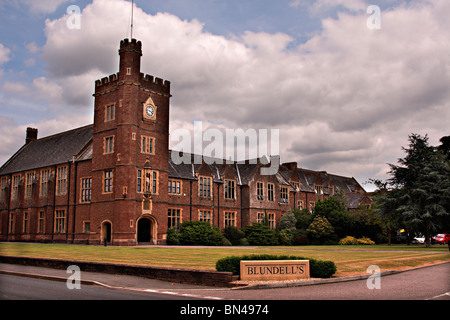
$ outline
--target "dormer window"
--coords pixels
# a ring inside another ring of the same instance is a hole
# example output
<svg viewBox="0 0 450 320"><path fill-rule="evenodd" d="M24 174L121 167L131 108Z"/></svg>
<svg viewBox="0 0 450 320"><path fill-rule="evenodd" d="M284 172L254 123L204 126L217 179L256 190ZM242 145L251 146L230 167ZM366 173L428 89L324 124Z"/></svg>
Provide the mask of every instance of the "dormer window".
<svg viewBox="0 0 450 320"><path fill-rule="evenodd" d="M235 181L233 180L225 180L224 185L225 191L224 189L225 195L225 199L234 199L236 198L235 189Z"/></svg>
<svg viewBox="0 0 450 320"><path fill-rule="evenodd" d="M288 203L288 197L289 191L288 187L281 187L281 191L280 202L283 203Z"/></svg>
<svg viewBox="0 0 450 320"><path fill-rule="evenodd" d="M211 180L213 180L209 177L199 177L199 193L200 197L204 197L209 198L211 197Z"/></svg>
<svg viewBox="0 0 450 320"><path fill-rule="evenodd" d="M315 192L316 194L323 195L323 186L316 185L314 186Z"/></svg>
<svg viewBox="0 0 450 320"><path fill-rule="evenodd" d="M260 200L264 200L264 186L262 182L257 182L257 199Z"/></svg>

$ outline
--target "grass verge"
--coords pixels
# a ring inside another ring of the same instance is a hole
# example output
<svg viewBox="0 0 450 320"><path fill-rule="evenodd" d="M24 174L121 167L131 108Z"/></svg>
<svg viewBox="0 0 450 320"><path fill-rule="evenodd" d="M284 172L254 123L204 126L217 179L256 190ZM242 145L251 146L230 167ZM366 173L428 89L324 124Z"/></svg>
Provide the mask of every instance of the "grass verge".
<svg viewBox="0 0 450 320"><path fill-rule="evenodd" d="M388 246L379 245L367 246L310 246L288 247L175 247L168 246L160 247L113 247L74 245L43 244L25 243L0 243L0 255L61 259L95 262L113 263L202 270L214 270L217 260L232 255L264 254L287 255L295 255L336 262L337 270L336 276L343 276L366 273L366 269L371 265L378 265L382 270L400 270L447 261L450 261L450 254L446 246L434 246L428 249L422 246L406 246L402 245Z"/></svg>

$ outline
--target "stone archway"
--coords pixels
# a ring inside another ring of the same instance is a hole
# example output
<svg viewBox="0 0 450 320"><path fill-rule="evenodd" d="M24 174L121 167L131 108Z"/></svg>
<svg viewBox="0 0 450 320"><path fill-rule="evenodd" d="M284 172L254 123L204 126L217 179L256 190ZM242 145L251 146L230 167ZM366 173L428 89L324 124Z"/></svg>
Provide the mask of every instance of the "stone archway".
<svg viewBox="0 0 450 320"><path fill-rule="evenodd" d="M105 240L107 244L111 244L112 242L112 223L109 221L105 221L102 223L101 230L101 238L100 240L103 245L105 242Z"/></svg>
<svg viewBox="0 0 450 320"><path fill-rule="evenodd" d="M156 221L153 217L146 215L142 217L137 221L137 240L138 244L156 244L157 240L157 229L156 225L157 223Z"/></svg>

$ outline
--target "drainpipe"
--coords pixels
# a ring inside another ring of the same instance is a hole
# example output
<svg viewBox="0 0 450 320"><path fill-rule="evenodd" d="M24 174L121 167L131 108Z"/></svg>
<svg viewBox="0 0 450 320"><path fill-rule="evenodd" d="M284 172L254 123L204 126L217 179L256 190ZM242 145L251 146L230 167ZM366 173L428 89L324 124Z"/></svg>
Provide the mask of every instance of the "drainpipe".
<svg viewBox="0 0 450 320"><path fill-rule="evenodd" d="M218 182L217 184L217 225L219 228L220 230L220 186Z"/></svg>
<svg viewBox="0 0 450 320"><path fill-rule="evenodd" d="M71 175L71 171L72 163L69 162L68 170L67 185L66 191L67 193L67 213L66 232L66 244L68 240L68 235L69 231L68 228L69 224L70 200L70 195Z"/></svg>
<svg viewBox="0 0 450 320"><path fill-rule="evenodd" d="M192 221L192 180L189 180L190 184L190 198L189 209L190 217L190 221Z"/></svg>
<svg viewBox="0 0 450 320"><path fill-rule="evenodd" d="M77 177L77 162L75 162L75 157L74 160L74 178L75 182L74 187L74 193L73 212L73 233L72 238L73 236L72 243L75 243L75 235L76 219L77 201L77 188L78 184Z"/></svg>
<svg viewBox="0 0 450 320"><path fill-rule="evenodd" d="M11 204L12 198L11 200L12 194L12 174L11 176L9 190L8 196L7 207L7 216L6 227L7 225L6 232L6 239L8 242L9 235L10 217L10 210ZM7 195L5 193L5 199Z"/></svg>
<svg viewBox="0 0 450 320"><path fill-rule="evenodd" d="M52 219L51 238L51 242L53 242L54 238L54 232L55 214L56 198L57 180L57 167L55 164L54 169L54 189L53 202Z"/></svg>
<svg viewBox="0 0 450 320"><path fill-rule="evenodd" d="M242 212L243 206L243 202L242 187L242 183L240 186L240 227L242 230L243 226L243 216Z"/></svg>

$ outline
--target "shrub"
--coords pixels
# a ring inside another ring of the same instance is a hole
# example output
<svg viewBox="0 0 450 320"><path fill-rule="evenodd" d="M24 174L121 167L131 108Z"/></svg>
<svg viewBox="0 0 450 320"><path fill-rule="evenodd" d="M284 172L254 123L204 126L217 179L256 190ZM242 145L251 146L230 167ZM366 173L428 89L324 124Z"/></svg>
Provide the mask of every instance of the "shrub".
<svg viewBox="0 0 450 320"><path fill-rule="evenodd" d="M347 236L347 237L341 239L339 242L340 245L356 245L358 244L358 240L355 238L351 236Z"/></svg>
<svg viewBox="0 0 450 320"><path fill-rule="evenodd" d="M168 229L167 234L167 244L170 245L179 245L180 243L180 234L178 229L174 227L172 227Z"/></svg>
<svg viewBox="0 0 450 320"><path fill-rule="evenodd" d="M284 229L280 231L279 231L278 235L279 243L282 245L292 245L294 241L294 236L296 229L294 228L292 229Z"/></svg>
<svg viewBox="0 0 450 320"><path fill-rule="evenodd" d="M331 278L333 274L335 274L337 270L336 265L331 261L325 261L312 259L308 259L310 260L310 273L311 277L316 278Z"/></svg>
<svg viewBox="0 0 450 320"><path fill-rule="evenodd" d="M281 217L277 227L278 227L279 230L291 229L295 229L296 227L297 220L292 210L288 210L288 211L284 213Z"/></svg>
<svg viewBox="0 0 450 320"><path fill-rule="evenodd" d="M294 235L293 242L294 245L309 245L310 243L310 241L308 237L308 234L305 229L297 229Z"/></svg>
<svg viewBox="0 0 450 320"><path fill-rule="evenodd" d="M369 245L374 245L375 243L375 242L371 240L372 239L366 237L362 237L357 240L358 242L358 244Z"/></svg>
<svg viewBox="0 0 450 320"><path fill-rule="evenodd" d="M224 237L222 237L222 246L232 246L231 242L226 238Z"/></svg>
<svg viewBox="0 0 450 320"><path fill-rule="evenodd" d="M336 267L333 261L325 261L295 256L290 256L284 255L280 256L274 255L247 255L243 256L232 256L226 257L221 259L216 262L216 270L224 272L231 272L235 275L240 275L240 261L243 260L309 260L310 264L310 276L313 278L329 278L336 273Z"/></svg>
<svg viewBox="0 0 450 320"><path fill-rule="evenodd" d="M372 245L376 243L369 238L365 237L364 237L357 239L351 236L347 236L339 241L339 244L342 245L356 245L360 244L365 245Z"/></svg>
<svg viewBox="0 0 450 320"><path fill-rule="evenodd" d="M233 246L234 245L239 245L242 238L243 239L245 237L245 233L234 226L226 226L223 231L225 238L227 238Z"/></svg>
<svg viewBox="0 0 450 320"><path fill-rule="evenodd" d="M300 235L295 235L293 241L294 245L309 245L310 243L308 237Z"/></svg>
<svg viewBox="0 0 450 320"><path fill-rule="evenodd" d="M314 218L314 219L306 231L307 231L311 238L314 242L322 244L326 242L333 241L335 236L333 227L329 221L324 217L318 216Z"/></svg>
<svg viewBox="0 0 450 320"><path fill-rule="evenodd" d="M239 245L242 246L248 246L250 245L247 239L248 238L242 238L241 240L240 238Z"/></svg>
<svg viewBox="0 0 450 320"><path fill-rule="evenodd" d="M213 228L208 222L200 221L186 221L181 224L179 231L174 228L169 229L167 242L170 244L193 245L201 245L218 246L227 244L223 242L224 237L218 228Z"/></svg>
<svg viewBox="0 0 450 320"><path fill-rule="evenodd" d="M313 219L313 216L309 211L307 208L301 210L299 209L294 209L292 210L296 219L296 228L300 230L306 230L311 223Z"/></svg>
<svg viewBox="0 0 450 320"><path fill-rule="evenodd" d="M278 243L276 232L266 225L258 223L255 223L251 226L246 226L244 229L245 235L250 245L263 246L277 245Z"/></svg>

